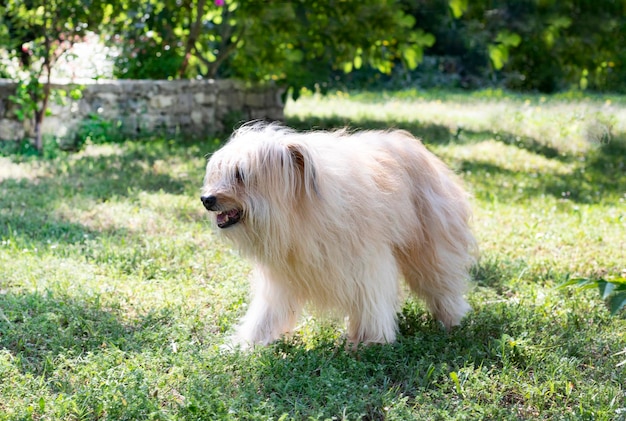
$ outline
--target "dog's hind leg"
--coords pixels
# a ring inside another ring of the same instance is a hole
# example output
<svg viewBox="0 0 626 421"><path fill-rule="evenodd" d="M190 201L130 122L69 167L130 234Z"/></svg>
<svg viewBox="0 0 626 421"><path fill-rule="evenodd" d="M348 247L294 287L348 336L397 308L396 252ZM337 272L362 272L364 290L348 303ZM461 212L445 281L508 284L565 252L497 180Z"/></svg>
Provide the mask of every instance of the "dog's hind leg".
<svg viewBox="0 0 626 421"><path fill-rule="evenodd" d="M396 257L402 273L405 280L416 295L425 301L430 313L447 328L458 325L464 316L471 308L465 299L464 294L468 288L467 277L467 264L457 256L446 256L444 251L424 247L420 249L416 247L396 250Z"/></svg>
<svg viewBox="0 0 626 421"><path fill-rule="evenodd" d="M371 255L361 261L362 269L355 274L359 278L354 280L356 284L355 288L351 290L354 294L348 308L348 340L351 344L390 343L395 341L397 332L397 314L399 303L398 270L397 266L390 249L378 251L375 255Z"/></svg>
<svg viewBox="0 0 626 421"><path fill-rule="evenodd" d="M446 329L459 325L465 314L471 310L471 307L461 294L441 294L436 292L433 294L425 294L422 289L422 297L425 301L430 311L436 319L442 323Z"/></svg>
<svg viewBox="0 0 626 421"><path fill-rule="evenodd" d="M234 341L244 347L257 344L266 345L291 332L296 324L302 308L302 302L287 286L288 284L279 280L271 278L269 274L262 270L257 270L253 282L253 299L246 314L239 325Z"/></svg>

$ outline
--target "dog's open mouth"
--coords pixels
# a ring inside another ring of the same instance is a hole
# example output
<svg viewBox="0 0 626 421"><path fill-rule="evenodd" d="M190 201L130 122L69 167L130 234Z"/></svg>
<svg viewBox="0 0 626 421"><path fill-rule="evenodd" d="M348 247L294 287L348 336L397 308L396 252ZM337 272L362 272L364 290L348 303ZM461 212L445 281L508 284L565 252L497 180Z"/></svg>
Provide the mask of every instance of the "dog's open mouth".
<svg viewBox="0 0 626 421"><path fill-rule="evenodd" d="M241 211L237 208L226 211L217 213L216 219L217 225L221 229L229 227L239 222L241 218Z"/></svg>

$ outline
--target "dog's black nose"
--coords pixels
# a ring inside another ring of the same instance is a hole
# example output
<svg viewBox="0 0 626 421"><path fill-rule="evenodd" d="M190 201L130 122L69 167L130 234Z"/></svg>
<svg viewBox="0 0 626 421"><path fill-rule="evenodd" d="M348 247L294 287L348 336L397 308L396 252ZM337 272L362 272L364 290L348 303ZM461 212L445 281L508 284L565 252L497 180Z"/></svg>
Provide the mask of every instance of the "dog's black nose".
<svg viewBox="0 0 626 421"><path fill-rule="evenodd" d="M217 200L216 196L210 195L206 196L201 196L201 200L204 206L208 211L212 210L215 205L217 201Z"/></svg>

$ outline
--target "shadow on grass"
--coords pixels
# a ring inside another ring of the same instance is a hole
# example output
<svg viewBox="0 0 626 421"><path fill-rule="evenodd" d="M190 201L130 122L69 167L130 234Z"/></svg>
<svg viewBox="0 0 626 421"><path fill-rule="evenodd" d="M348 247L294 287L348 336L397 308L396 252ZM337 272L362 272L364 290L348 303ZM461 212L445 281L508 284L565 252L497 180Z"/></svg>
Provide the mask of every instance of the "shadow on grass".
<svg viewBox="0 0 626 421"><path fill-rule="evenodd" d="M528 136L521 136L511 133L501 131L497 132L487 130L483 131L477 131L466 129L460 126L454 128L443 125L428 123L423 123L417 120L412 121L402 120L380 120L361 118L355 121L350 119L335 116L331 117L308 117L304 119L297 117L288 117L285 122L289 126L301 130L321 129L326 130L338 129L346 127L357 130L378 130L399 129L406 130L422 140L426 144L473 143L490 139L494 139L529 151L550 158L565 158L557 149Z"/></svg>
<svg viewBox="0 0 626 421"><path fill-rule="evenodd" d="M505 364L509 370L525 370L532 365L523 348L511 346L507 338L517 338L528 328L519 318L518 309L504 303L496 306L486 306L470 315L463 326L447 333L422 312L411 313L403 312L401 323L401 333L397 343L390 345L374 345L360 349L355 354L344 351L342 345L330 340L312 349L308 349L293 341L281 342L259 352L254 370L241 375L245 380L238 391L246 397L249 406L268 405L277 414L286 413L295 418L316 417L315 408L324 408L324 417L343 415L350 419L384 419L392 404L408 399L412 400L424 393L458 396L450 372L460 373L465 367L485 367L489 370L501 370ZM544 320L537 323L537 329L561 331L550 321ZM195 398L198 402L208 390L199 389ZM405 333L408 326L411 334ZM566 325L566 331L573 328Z"/></svg>
<svg viewBox="0 0 626 421"><path fill-rule="evenodd" d="M364 347L354 352L346 352L334 334L322 330L313 347L305 346L300 336L246 353L218 353L207 343L197 343L173 357L169 349L171 341L189 342L192 330L181 326L181 320L166 311L151 313L128 320L118 309L105 306L94 296L79 297L49 293L0 293L0 348L9 350L21 371L44 377L57 375L65 360L72 360L73 371L81 372L84 361L79 358L95 354L93 361L105 361L106 368L116 367L111 361L99 356L113 349L129 356L138 353L150 358L144 367L137 367L123 357L118 361L127 376L156 376L162 364L173 373L184 372L184 377L173 377L171 386L184 396L185 404L172 405L172 413L199 419L215 419L215 415L236 416L240 418L277 417L285 413L296 419L321 418L345 415L350 419L385 419L389 406L409 398L409 406L422 394L458 396L450 373L454 372L461 376L464 369L493 371L495 377L504 369L523 375L534 367L533 358L524 344L524 335L536 335L549 343L542 343L556 359L579 356L588 338L580 334L581 324L588 324L591 320L555 319L551 315L510 301L482 304L465 319L462 326L446 332L418 305L409 301L401 313L399 338L395 344ZM161 386L143 380L135 383L125 383L125 397L141 396L157 408L164 397L153 392ZM493 284L504 269L490 263L479 271L487 284ZM79 386L68 384L63 389L65 394L71 396ZM105 374L95 386L106 389L107 379ZM125 382L127 377L115 377L115 381Z"/></svg>
<svg viewBox="0 0 626 421"><path fill-rule="evenodd" d="M167 172L167 160L173 157L186 158L191 153L183 146L172 146L163 141L149 144L128 144L118 153L101 156L85 156L78 158L69 156L50 161L40 160L45 169L43 175L33 179L5 179L0 181L0 238L9 238L19 236L32 242L44 244L48 242L73 244L82 241L85 236L97 237L100 233L78 223L65 220L56 210L63 202L84 202L87 211L92 206L120 198L137 198L141 192L164 192L174 194L185 194L198 189L201 182L200 174L197 187ZM212 149L214 145L208 145L206 149Z"/></svg>
<svg viewBox="0 0 626 421"><path fill-rule="evenodd" d="M56 296L51 293L2 293L0 297L0 347L11 351L13 355L19 355L22 370L40 374L46 370L46 364L60 354L76 356L112 345L121 349L128 349L139 346L132 343L130 330L120 322L115 312L103 309L97 301L89 303L65 296Z"/></svg>
<svg viewBox="0 0 626 421"><path fill-rule="evenodd" d="M426 143L441 144L446 144L458 139L457 132L453 133L450 128L442 125L434 124L425 124L418 121L394 120L388 120L360 119L357 121L339 117L309 117L305 119L301 119L297 117L286 117L286 125L298 130L329 130L346 128L357 130L377 130L400 129L408 131Z"/></svg>
<svg viewBox="0 0 626 421"><path fill-rule="evenodd" d="M610 142L593 147L587 156L578 157L564 154L554 147L533 138L505 132L475 131L458 128L454 132L447 126L432 124L425 124L415 121L361 119L354 121L339 117L309 118L287 117L286 124L299 130L348 128L369 130L380 129L403 129L422 139L425 144L475 143L486 140L495 140L542 156L546 158L574 164L574 172L565 175L546 172L531 174L524 172L514 172L489 163L466 160L461 162L460 170L473 172L477 183L485 183L484 188L475 189L487 191L491 195L501 195L504 200L516 196L524 198L546 195L579 203L597 203L605 199L607 195L618 196L626 191L626 135L614 136ZM508 181L510 187L488 186L487 173Z"/></svg>
<svg viewBox="0 0 626 421"><path fill-rule="evenodd" d="M69 358L113 348L126 352L138 352L148 347L162 349L167 340L167 332L171 318L165 310L159 312L149 312L132 320L125 321L120 311L114 308L106 308L100 301L98 296L90 295L82 299L62 294L55 294L49 291L44 292L10 293L3 292L0 296L0 349L7 349L15 356L19 356L21 371L39 374L45 373L56 357L62 355Z"/></svg>
<svg viewBox="0 0 626 421"><path fill-rule="evenodd" d="M521 136L513 133L500 131L495 132L491 131L477 131L462 129L460 132L460 136L465 136L472 139L492 139L508 145L523 149L535 154L543 156L550 159L557 159L561 161L571 161L572 157L563 154L556 148L546 144L532 137L526 136Z"/></svg>
<svg viewBox="0 0 626 421"><path fill-rule="evenodd" d="M467 160L462 161L459 170L470 173L478 185L476 189L480 198L490 200L494 196L499 196L501 200L508 200L516 198L523 200L527 198L549 196L580 204L615 203L626 194L626 137L621 137L608 144L599 146L590 150L587 156L581 157L574 164L571 172L564 174L549 172L515 172L490 163ZM503 186L504 181L507 187Z"/></svg>
<svg viewBox="0 0 626 421"><path fill-rule="evenodd" d="M353 356L332 348L332 342L313 350L279 344L271 353L263 354L262 368L255 378L262 395L260 401L269 401L278 407L286 400L295 406L279 408L285 412L301 407L302 413L295 413L295 417L312 415L305 408L327 408L326 416L339 416L345 407L355 411L347 418L385 419L388 410L396 403L404 401L409 408L420 404L422 396L428 396L427 400L457 398L471 392L461 391L465 387L470 388L487 379L502 378L504 372L514 375L523 383L534 383L533 372L544 364L549 366L565 359L585 358L586 353L581 351L589 340L589 333L581 333L581 323L599 323L592 315L582 316L583 320L556 318L532 306L522 306L509 300L481 306L468 315L461 327L445 332L422 311L412 312L405 309L402 314L401 333L397 343L392 345L375 345L361 349ZM514 401L527 401L517 390L495 392L488 400L497 406L499 402L504 415L515 409L516 402L508 401L514 393ZM590 372L582 377L594 376ZM463 386L466 379L469 385ZM410 334L405 333L408 326Z"/></svg>

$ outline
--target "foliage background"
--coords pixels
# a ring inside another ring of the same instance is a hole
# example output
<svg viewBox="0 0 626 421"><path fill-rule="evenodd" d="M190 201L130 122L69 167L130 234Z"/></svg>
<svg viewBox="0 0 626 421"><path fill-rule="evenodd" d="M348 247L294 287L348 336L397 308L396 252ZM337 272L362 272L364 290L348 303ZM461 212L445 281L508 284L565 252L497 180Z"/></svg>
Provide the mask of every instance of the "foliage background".
<svg viewBox="0 0 626 421"><path fill-rule="evenodd" d="M552 92L571 89L626 92L626 3L622 0L527 0L514 2L499 0L344 0L237 1L179 0L58 2L9 0L0 4L0 48L6 56L26 67L42 61L41 40L50 40L52 49L82 37L87 30L96 31L107 45L115 48L115 76L121 78L178 78L235 77L254 82L273 81L291 86L323 89L342 87L426 87L439 86L465 88L502 87L519 91ZM54 26L39 24L46 10L56 17ZM7 70L0 65L0 75L9 76Z"/></svg>

